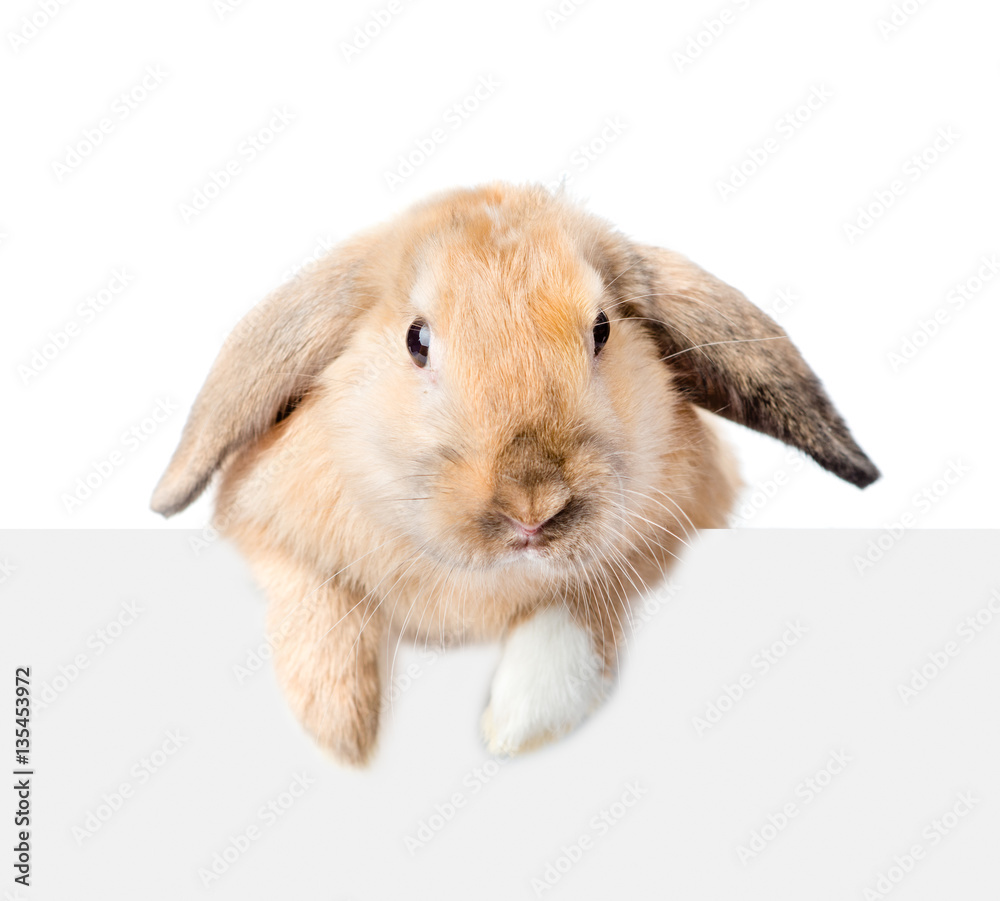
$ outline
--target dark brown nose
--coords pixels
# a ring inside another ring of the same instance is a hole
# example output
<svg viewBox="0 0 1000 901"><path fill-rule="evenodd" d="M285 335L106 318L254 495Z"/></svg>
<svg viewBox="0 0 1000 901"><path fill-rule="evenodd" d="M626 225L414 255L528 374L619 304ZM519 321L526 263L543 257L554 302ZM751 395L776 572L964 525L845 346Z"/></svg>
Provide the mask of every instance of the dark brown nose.
<svg viewBox="0 0 1000 901"><path fill-rule="evenodd" d="M528 543L541 540L572 500L572 491L563 473L562 460L547 448L537 432L522 432L514 437L497 459L496 486L491 505L518 540Z"/></svg>

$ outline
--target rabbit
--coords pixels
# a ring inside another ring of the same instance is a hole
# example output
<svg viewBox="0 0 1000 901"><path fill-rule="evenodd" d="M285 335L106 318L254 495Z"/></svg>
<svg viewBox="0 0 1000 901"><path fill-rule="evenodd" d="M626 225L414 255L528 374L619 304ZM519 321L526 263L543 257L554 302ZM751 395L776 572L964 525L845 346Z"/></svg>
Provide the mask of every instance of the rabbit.
<svg viewBox="0 0 1000 901"><path fill-rule="evenodd" d="M340 245L254 308L227 339L192 409L177 448L152 497L152 509L168 517L190 505L219 473L214 525L238 546L268 597L267 621L274 671L292 710L322 748L343 764L364 765L374 754L386 679L402 637L438 644L503 640L481 728L491 753L521 753L572 731L603 701L614 681L632 602L658 583L698 529L725 527L741 484L732 454L716 430L715 417L724 417L797 447L839 478L863 488L880 476L783 330L737 291L674 251L636 243L564 196L539 187L498 183L443 193Z"/></svg>

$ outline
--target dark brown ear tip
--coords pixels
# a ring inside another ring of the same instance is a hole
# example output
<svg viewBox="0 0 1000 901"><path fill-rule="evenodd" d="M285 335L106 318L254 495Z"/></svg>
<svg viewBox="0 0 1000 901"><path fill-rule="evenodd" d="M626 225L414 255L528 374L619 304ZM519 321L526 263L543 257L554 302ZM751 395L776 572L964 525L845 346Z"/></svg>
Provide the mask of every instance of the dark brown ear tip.
<svg viewBox="0 0 1000 901"><path fill-rule="evenodd" d="M861 454L860 459L853 460L849 466L833 470L836 475L859 488L864 489L876 481L881 477L881 471L865 456Z"/></svg>
<svg viewBox="0 0 1000 901"><path fill-rule="evenodd" d="M881 478L881 472L872 464L861 473L860 476L854 483L859 488L864 489Z"/></svg>

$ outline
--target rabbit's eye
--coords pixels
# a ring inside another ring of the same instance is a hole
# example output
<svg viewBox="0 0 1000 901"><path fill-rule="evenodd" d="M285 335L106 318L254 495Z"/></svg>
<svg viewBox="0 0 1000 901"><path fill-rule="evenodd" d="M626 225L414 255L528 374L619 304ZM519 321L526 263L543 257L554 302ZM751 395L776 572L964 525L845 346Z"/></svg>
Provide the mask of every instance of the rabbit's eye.
<svg viewBox="0 0 1000 901"><path fill-rule="evenodd" d="M595 322L593 331L594 335L594 349L595 357L605 347L610 335L610 323L604 311L600 311Z"/></svg>
<svg viewBox="0 0 1000 901"><path fill-rule="evenodd" d="M428 324L421 319L416 319L409 327L406 340L409 352L414 361L418 366L423 367L427 365L429 354L430 330Z"/></svg>

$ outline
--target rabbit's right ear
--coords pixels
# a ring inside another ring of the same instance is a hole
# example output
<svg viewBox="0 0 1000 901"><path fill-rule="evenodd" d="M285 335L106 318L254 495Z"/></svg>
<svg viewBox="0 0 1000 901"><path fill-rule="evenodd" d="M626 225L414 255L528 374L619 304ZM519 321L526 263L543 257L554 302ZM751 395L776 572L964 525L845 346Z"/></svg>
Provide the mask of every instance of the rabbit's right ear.
<svg viewBox="0 0 1000 901"><path fill-rule="evenodd" d="M648 289L633 299L640 319L661 349L663 362L670 368L683 394L694 404L802 450L835 475L863 489L880 477L879 471L856 442L813 370L809 367L784 330L737 291L678 253L660 248L635 245L648 276Z"/></svg>
<svg viewBox="0 0 1000 901"><path fill-rule="evenodd" d="M267 431L287 406L311 387L319 373L343 350L357 318L371 302L372 291L358 288L364 245L355 241L338 249L293 280L277 289L243 318L225 342L191 410L179 444L152 497L151 508L167 517L184 509L199 496L228 455Z"/></svg>

